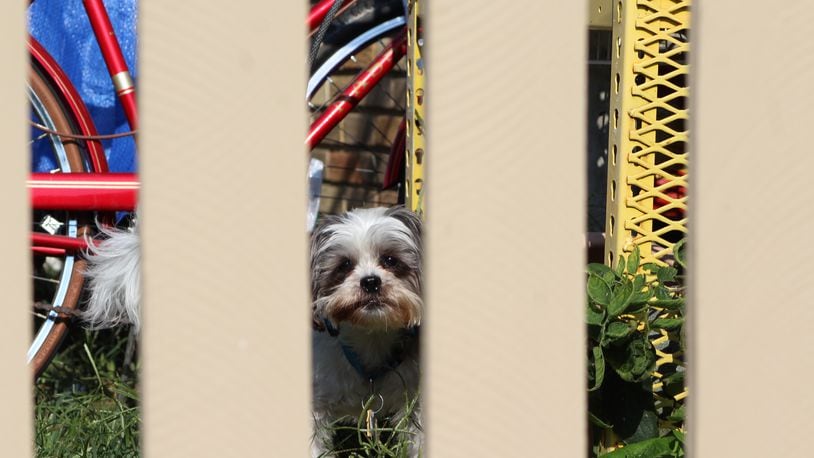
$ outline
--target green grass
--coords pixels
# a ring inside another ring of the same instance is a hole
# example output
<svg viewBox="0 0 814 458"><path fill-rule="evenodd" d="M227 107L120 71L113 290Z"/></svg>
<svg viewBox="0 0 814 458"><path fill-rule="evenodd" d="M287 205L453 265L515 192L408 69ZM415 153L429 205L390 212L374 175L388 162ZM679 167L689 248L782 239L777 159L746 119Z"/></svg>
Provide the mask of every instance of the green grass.
<svg viewBox="0 0 814 458"><path fill-rule="evenodd" d="M110 331L86 331L75 328L68 337L60 351L35 385L35 417L34 434L36 455L43 457L140 457L139 444L140 411L138 393L136 389L138 368L135 363L125 364L128 339L128 329Z"/></svg>
<svg viewBox="0 0 814 458"><path fill-rule="evenodd" d="M35 385L35 421L34 430L36 457L140 457L139 430L141 422L137 384L138 367L136 363L125 364L129 330L87 331L74 327L57 355ZM407 430L409 417L393 424L384 419L379 422L377 433L371 437L365 434L365 417L335 425L335 453L340 457L405 457L412 438ZM411 413L415 407L415 401L406 401L405 408Z"/></svg>
<svg viewBox="0 0 814 458"><path fill-rule="evenodd" d="M367 434L366 427L366 416L364 412L356 419L349 418L338 422L333 425L334 437L334 445L332 453L339 458L360 458L389 457L398 458L407 457L410 449L411 442L415 440L410 429L413 413L416 408L416 399L405 399L405 412L409 413L395 422L384 419L378 424L375 433ZM377 398L373 397L365 404L365 409L370 408L378 402Z"/></svg>

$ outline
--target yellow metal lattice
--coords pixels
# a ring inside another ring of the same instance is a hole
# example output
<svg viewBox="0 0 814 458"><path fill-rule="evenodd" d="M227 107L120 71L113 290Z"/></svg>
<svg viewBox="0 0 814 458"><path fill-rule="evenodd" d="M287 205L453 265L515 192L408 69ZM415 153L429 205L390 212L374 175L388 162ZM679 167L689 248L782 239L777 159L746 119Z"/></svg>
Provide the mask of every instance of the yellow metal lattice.
<svg viewBox="0 0 814 458"><path fill-rule="evenodd" d="M690 8L690 0L614 0L612 15L612 53L608 181L607 196L605 262L611 266L638 246L642 263L672 264L673 248L686 235L686 193L688 142L688 68ZM662 330L651 340L656 350L657 361L653 381L653 391L657 409L674 410L682 405L687 393L686 388L678 393L665 393L663 380L665 373L675 373L677 366L683 366L680 336ZM668 311L662 317L672 317Z"/></svg>
<svg viewBox="0 0 814 458"><path fill-rule="evenodd" d="M408 43L407 55L408 59L407 71L408 83L407 97L405 195L407 207L423 217L424 194L423 183L423 165L425 161L424 116L425 97L424 84L424 61L422 55L422 51L424 44L420 21L420 9L418 0L411 0L409 4Z"/></svg>
<svg viewBox="0 0 814 458"><path fill-rule="evenodd" d="M687 98L689 14L690 0L617 0L613 7L613 49L611 79L610 138L605 258L607 264L613 265L618 256L638 245L643 262L669 263L674 244L686 234L686 174L688 139Z"/></svg>

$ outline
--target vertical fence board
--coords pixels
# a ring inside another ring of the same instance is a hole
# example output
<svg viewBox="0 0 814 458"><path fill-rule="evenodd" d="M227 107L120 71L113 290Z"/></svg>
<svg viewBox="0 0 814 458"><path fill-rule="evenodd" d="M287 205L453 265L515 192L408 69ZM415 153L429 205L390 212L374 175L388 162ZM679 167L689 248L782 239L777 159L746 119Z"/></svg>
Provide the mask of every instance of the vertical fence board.
<svg viewBox="0 0 814 458"><path fill-rule="evenodd" d="M308 318L305 217L304 94L305 81L304 2L169 2L145 0L140 6L142 131L139 142L143 185L141 217L145 280L145 320L143 340L144 449L147 456L305 456L309 437Z"/></svg>
<svg viewBox="0 0 814 458"><path fill-rule="evenodd" d="M692 210L691 283L693 322L690 398L691 412L689 427L695 456L773 456L794 457L811 456L809 419L814 403L810 388L814 367L811 351L814 341L814 286L810 266L814 251L811 237L814 220L810 174L814 164L811 141L814 69L814 44L809 31L814 17L814 3L798 0L775 3L730 0L699 3L697 10L697 31L693 34L694 54L693 111L694 153L691 166L695 168L690 206Z"/></svg>
<svg viewBox="0 0 814 458"><path fill-rule="evenodd" d="M26 304L31 305L30 276L30 255L28 237L30 215L25 181L29 163L28 127L25 122L28 117L25 90L25 81L27 65L25 42L25 4L21 2L5 2L0 5L0 63L0 136L3 140L5 166L0 169L0 188L2 216L0 227L0 238L6 242L3 267L0 273L0 289L3 293L4 313L0 328L0 365L2 376L0 387L0 438L0 456L19 457L30 456L32 450L31 439L31 376L25 365L26 349L31 340L31 313Z"/></svg>
<svg viewBox="0 0 814 458"><path fill-rule="evenodd" d="M425 380L429 457L515 456L581 456L585 451L585 359L584 320L585 96L587 14L586 3L546 1L494 2L478 0L464 4L427 1L427 128L428 154L426 196L428 255L428 301Z"/></svg>

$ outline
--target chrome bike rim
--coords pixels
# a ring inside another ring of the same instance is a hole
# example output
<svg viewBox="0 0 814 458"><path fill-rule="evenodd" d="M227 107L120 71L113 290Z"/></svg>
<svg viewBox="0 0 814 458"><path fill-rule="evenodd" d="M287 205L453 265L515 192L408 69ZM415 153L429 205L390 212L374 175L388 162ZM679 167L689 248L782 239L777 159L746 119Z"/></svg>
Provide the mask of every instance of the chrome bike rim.
<svg viewBox="0 0 814 458"><path fill-rule="evenodd" d="M27 362L30 363L38 352L55 325L59 316L54 310L48 312L33 341L27 352ZM66 255L63 260L62 270L58 277L59 286L50 305L56 307L62 306L66 295L76 256ZM28 96L31 107L41 123L51 130L56 130L56 125L36 93L28 86ZM64 146L59 136L48 134L54 154L62 173L71 173L70 166ZM73 237L77 237L78 225L75 219L65 221L66 235Z"/></svg>

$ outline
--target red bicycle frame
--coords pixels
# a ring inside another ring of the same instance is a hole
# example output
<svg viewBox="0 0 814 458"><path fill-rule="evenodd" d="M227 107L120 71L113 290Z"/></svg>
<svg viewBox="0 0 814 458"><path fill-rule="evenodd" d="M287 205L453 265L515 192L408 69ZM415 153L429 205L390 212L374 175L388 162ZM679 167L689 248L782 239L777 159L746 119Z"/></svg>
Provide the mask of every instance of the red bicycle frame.
<svg viewBox="0 0 814 458"><path fill-rule="evenodd" d="M368 68L361 72L334 102L330 104L317 120L313 122L306 138L306 146L311 150L324 139L327 135L378 83L406 53L406 33L402 32L375 58Z"/></svg>
<svg viewBox="0 0 814 458"><path fill-rule="evenodd" d="M135 209L139 184L136 174L128 173L70 173L60 174L36 173L31 175L27 184L30 190L31 201L33 209L38 210L92 211L131 211Z"/></svg>
<svg viewBox="0 0 814 458"><path fill-rule="evenodd" d="M132 130L136 130L138 124L135 94L135 86L126 63L106 10L101 0L83 0L83 4L105 61L115 89Z"/></svg>
<svg viewBox="0 0 814 458"><path fill-rule="evenodd" d="M27 184L30 191L32 209L100 211L134 210L137 198L138 183L135 174L109 174L102 144L98 139L94 139L98 134L86 107L70 81L56 62L34 38L30 36L28 47L32 57L56 84L66 103L66 107L77 121L80 133L89 138L86 143L89 159L95 173L31 174ZM118 97L132 130L136 130L138 123L134 84L102 0L82 0ZM86 242L82 239L36 233L32 233L32 252L55 255L86 248Z"/></svg>
<svg viewBox="0 0 814 458"><path fill-rule="evenodd" d="M109 173L101 144L98 140L86 140L95 173L46 174L32 173L27 183L33 209L73 211L133 211L136 206L139 183L136 174L123 174ZM378 83L406 52L406 34L401 32L364 72L359 74L343 93L311 126L305 144L310 150L319 143ZM82 0L115 88L131 127L134 131L138 124L134 86L102 0ZM98 135L94 125L89 122L90 117L79 96L59 67L36 40L30 38L29 49L32 55L58 84L74 115L79 121L82 134L91 137ZM57 254L84 249L88 246L85 240L72 237L32 233L32 251L43 254ZM306 24L311 32L319 26L335 0L323 0L310 11ZM343 6L350 6L352 0Z"/></svg>
<svg viewBox="0 0 814 458"><path fill-rule="evenodd" d="M93 211L111 212L116 211L132 211L136 208L137 194L140 184L135 174L127 173L70 173L60 174L36 173L31 175L27 183L30 193L32 209L37 210ZM50 235L39 233L31 233L32 250L36 253L50 255L60 255L66 252L85 249L87 245L85 240L67 236Z"/></svg>

